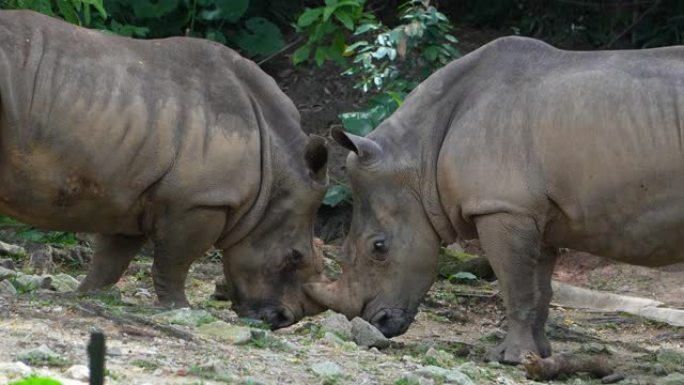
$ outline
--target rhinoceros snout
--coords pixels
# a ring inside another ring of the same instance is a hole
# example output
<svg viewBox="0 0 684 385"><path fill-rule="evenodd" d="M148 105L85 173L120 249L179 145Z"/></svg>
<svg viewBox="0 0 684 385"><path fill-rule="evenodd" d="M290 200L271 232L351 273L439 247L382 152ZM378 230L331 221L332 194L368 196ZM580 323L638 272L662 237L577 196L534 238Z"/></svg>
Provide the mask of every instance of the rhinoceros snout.
<svg viewBox="0 0 684 385"><path fill-rule="evenodd" d="M415 313L407 311L403 309L384 309L379 311L371 318L370 323L376 327L383 335L389 338L405 333L415 317Z"/></svg>
<svg viewBox="0 0 684 385"><path fill-rule="evenodd" d="M272 330L279 329L294 324L296 320L293 312L286 308L282 306L275 306L271 307L266 307L259 310L256 317L270 326Z"/></svg>

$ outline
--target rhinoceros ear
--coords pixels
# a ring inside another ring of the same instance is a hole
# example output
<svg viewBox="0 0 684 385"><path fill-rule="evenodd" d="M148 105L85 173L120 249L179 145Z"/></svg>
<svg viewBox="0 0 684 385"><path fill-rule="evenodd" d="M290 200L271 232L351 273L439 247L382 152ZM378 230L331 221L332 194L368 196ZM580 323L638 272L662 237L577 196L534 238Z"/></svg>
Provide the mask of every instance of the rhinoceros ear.
<svg viewBox="0 0 684 385"><path fill-rule="evenodd" d="M359 136L353 134L347 133L340 129L335 128L330 132L335 141L343 147L356 153L362 165L368 165L373 164L381 159L382 154L382 150L378 143L370 139Z"/></svg>
<svg viewBox="0 0 684 385"><path fill-rule="evenodd" d="M316 135L310 135L310 139L305 148L305 160L312 178L317 182L323 184L327 184L327 168L328 154L327 141L323 137Z"/></svg>

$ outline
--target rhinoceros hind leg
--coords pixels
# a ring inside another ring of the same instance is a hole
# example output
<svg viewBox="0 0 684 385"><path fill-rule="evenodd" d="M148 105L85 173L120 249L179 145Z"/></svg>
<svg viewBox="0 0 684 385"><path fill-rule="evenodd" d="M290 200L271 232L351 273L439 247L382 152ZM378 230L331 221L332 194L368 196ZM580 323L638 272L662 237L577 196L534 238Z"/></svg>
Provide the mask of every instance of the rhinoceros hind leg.
<svg viewBox="0 0 684 385"><path fill-rule="evenodd" d="M145 236L110 235L102 234L98 234L95 239L95 249L92 261L87 276L81 283L78 288L78 292L87 292L102 289L114 284L119 280L135 255L139 251L146 240Z"/></svg>
<svg viewBox="0 0 684 385"><path fill-rule="evenodd" d="M152 269L152 275L157 296L160 304L166 307L188 307L189 303L185 294L184 284L192 262L203 255L216 241L222 232L225 221L225 212L221 210L201 209L187 211L166 215L158 220L155 226L154 242L155 246L155 254Z"/></svg>
<svg viewBox="0 0 684 385"><path fill-rule="evenodd" d="M522 354L529 352L540 354L537 340L540 334L534 331L539 327L538 321L545 322L547 313L539 314L539 309L547 296L541 294L537 286L536 274L539 261L543 259L542 254L541 235L533 219L527 217L501 213L476 217L476 226L482 247L499 281L499 285L502 291L508 324L508 332L504 340L486 356L489 360L512 364L520 363ZM544 350L550 350L543 337L540 341Z"/></svg>

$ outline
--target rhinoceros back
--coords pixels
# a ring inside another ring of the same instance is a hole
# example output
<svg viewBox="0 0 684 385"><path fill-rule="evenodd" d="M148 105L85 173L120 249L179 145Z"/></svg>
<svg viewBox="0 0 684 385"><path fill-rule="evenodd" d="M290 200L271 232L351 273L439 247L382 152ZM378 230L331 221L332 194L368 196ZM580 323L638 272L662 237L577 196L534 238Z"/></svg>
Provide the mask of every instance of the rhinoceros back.
<svg viewBox="0 0 684 385"><path fill-rule="evenodd" d="M73 26L32 12L0 12L0 210L39 226L81 231L142 232L140 217L153 200L156 205L201 204L208 199L212 205L233 204L259 185L259 135L249 92L240 78L244 59L225 47L194 39L177 38L143 41L117 37ZM244 181L238 190L232 187L234 178ZM93 212L100 218L93 222Z"/></svg>

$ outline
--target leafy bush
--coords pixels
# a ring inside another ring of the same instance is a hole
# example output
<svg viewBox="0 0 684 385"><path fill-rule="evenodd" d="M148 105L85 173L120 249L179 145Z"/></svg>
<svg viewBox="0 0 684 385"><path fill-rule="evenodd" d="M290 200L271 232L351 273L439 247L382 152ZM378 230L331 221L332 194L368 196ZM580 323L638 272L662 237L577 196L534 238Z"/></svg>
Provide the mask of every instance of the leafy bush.
<svg viewBox="0 0 684 385"><path fill-rule="evenodd" d="M363 2L358 0L344 1L328 0L325 7L306 9L299 18L298 25L308 36L307 42L294 53L293 58L294 63L301 63L315 49L316 62L320 65L329 58L345 69L343 75L357 79L354 87L369 95L368 106L362 110L343 113L339 116L345 130L358 135L366 135L392 114L402 103L406 95L419 83L440 67L460 56L460 52L453 45L458 42L451 32L452 26L447 17L426 0L408 0L399 6L399 25L389 28L361 9ZM355 18L346 19L345 28L352 29L356 42L346 45L343 31L330 20L342 8L341 3L353 10ZM333 207L349 198L350 188L345 185L336 182L329 189L323 203ZM333 35L331 46L323 37ZM347 46L340 54L337 50L342 46Z"/></svg>
<svg viewBox="0 0 684 385"><path fill-rule="evenodd" d="M12 382L8 385L61 385L61 382L53 379L41 377L30 377L17 381Z"/></svg>
<svg viewBox="0 0 684 385"><path fill-rule="evenodd" d="M251 0L167 0L163 1L151 0L6 0L0 3L0 8L9 9L30 9L52 16L61 18L74 24L111 32L124 36L142 38L155 38L184 35L204 38L235 47L250 57L264 56L280 50L284 45L282 34L278 26L269 20L258 15L247 17Z"/></svg>
<svg viewBox="0 0 684 385"><path fill-rule="evenodd" d="M308 36L306 43L297 49L292 56L294 64L299 64L309 59L312 55L317 65L321 65L327 60L332 60L338 64L344 66L345 62L343 55L346 47L345 36L345 30L354 31L359 24L372 22L375 18L372 14L364 11L365 0L325 0L325 5L320 7L306 9L299 17L295 26L297 31Z"/></svg>

